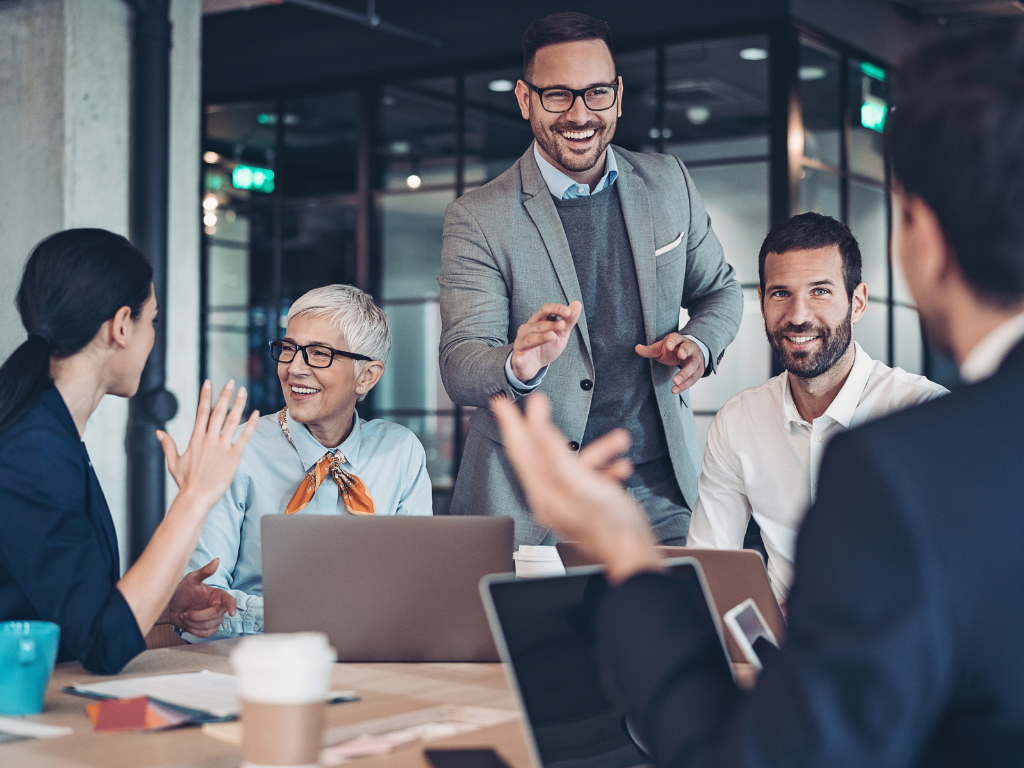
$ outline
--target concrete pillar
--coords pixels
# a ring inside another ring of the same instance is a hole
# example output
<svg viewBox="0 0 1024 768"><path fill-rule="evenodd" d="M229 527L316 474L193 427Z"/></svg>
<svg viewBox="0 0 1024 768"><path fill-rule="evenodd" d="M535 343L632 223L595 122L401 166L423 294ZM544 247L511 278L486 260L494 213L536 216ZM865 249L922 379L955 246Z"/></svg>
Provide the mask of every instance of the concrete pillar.
<svg viewBox="0 0 1024 768"><path fill-rule="evenodd" d="M0 267L0 359L6 358L26 337L13 302L24 263L34 244L55 231L75 227L100 227L128 236L130 150L131 60L131 11L126 0L7 0L0 4L0 120L4 137L0 147ZM172 59L172 117L169 306L162 309L163 322L168 323L168 387L182 403L182 416L167 426L176 439L188 428L197 394L199 201L200 87L199 81L201 0L173 0L172 15L175 26ZM127 400L107 396L88 423L84 437L116 524L123 561L127 549L125 495L125 432Z"/></svg>

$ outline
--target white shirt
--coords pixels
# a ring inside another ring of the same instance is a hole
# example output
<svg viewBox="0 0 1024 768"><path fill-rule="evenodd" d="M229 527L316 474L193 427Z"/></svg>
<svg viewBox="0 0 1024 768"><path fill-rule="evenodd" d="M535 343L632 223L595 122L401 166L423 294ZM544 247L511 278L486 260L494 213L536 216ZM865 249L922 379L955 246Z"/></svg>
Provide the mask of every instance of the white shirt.
<svg viewBox="0 0 1024 768"><path fill-rule="evenodd" d="M605 149L605 172L591 193L589 186L577 182L546 160L539 152L536 140L533 145L534 156L546 185L553 196L559 200L572 199L597 194L613 184L618 176L617 163L611 145ZM541 369L535 377L527 382L521 382L514 374L511 367L511 351L506 359L505 366L506 379L513 388L521 392L530 392L541 383L547 370L547 366ZM690 335L685 337L694 341L702 352L706 369L710 360L710 352L706 345L698 339Z"/></svg>
<svg viewBox="0 0 1024 768"><path fill-rule="evenodd" d="M830 439L842 431L899 410L947 394L945 389L927 379L874 360L855 342L855 360L847 380L824 414L808 424L800 415L792 395L787 371L760 386L746 389L727 401L711 423L699 483L699 496L692 514L687 545L701 548L740 549L751 514L758 523L768 556L768 574L777 596L785 598L792 582L796 539L801 522L814 499L822 455Z"/></svg>
<svg viewBox="0 0 1024 768"><path fill-rule="evenodd" d="M1003 322L976 344L964 360L960 367L961 378L966 384L976 383L993 375L998 369L1007 355L1024 336L1024 313L1020 313Z"/></svg>

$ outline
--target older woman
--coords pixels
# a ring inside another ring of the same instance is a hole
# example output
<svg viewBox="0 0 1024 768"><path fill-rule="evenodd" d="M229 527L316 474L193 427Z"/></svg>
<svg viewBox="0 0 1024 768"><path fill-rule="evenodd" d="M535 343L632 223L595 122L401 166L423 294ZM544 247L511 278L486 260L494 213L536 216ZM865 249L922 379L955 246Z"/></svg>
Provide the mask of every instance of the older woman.
<svg viewBox="0 0 1024 768"><path fill-rule="evenodd" d="M231 486L212 511L191 562L204 564L219 557L219 568L205 583L229 591L237 603L237 613L225 619L216 638L263 631L263 614L260 519L266 515L291 514L432 515L431 487L422 446L410 429L382 420L363 421L354 408L380 380L392 341L386 316L367 293L348 285L331 285L308 292L294 303L289 311L285 338L270 342L287 406L278 413L262 417Z"/></svg>

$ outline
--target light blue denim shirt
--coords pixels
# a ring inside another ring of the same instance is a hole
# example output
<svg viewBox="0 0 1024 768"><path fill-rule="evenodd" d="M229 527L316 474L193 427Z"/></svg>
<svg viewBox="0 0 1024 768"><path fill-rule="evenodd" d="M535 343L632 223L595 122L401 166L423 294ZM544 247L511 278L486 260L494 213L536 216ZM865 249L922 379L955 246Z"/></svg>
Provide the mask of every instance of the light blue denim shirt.
<svg viewBox="0 0 1024 768"><path fill-rule="evenodd" d="M536 140L533 145L533 153L544 181L552 195L557 199L568 200L597 194L614 184L618 174L617 165L612 147L608 146L605 151L605 173L591 192L588 185L578 183L545 159L539 152ZM505 361L505 373L507 381L516 390L525 394L533 390L541 383L547 370L547 366L541 369L535 377L528 382L521 382L514 374L511 367L511 351ZM710 352L707 346L697 338L687 334L685 337L695 342L703 354L705 369L709 365Z"/></svg>
<svg viewBox="0 0 1024 768"><path fill-rule="evenodd" d="M287 422L296 447L291 445L278 424L278 413L261 417L228 491L212 509L187 570L200 568L216 557L220 560L217 572L204 583L229 591L238 603L236 616L226 616L217 634L208 640L262 632L264 621L262 586L261 519L266 515L281 515L308 472L329 449L321 445L304 426L288 417ZM372 496L376 515L432 515L431 487L422 446L410 429L384 420L363 421L356 412L352 433L337 449L348 459L342 466L363 480ZM339 497L338 487L330 478L323 482L308 505L296 515L349 515ZM203 642L201 638L183 632L182 636L190 642Z"/></svg>

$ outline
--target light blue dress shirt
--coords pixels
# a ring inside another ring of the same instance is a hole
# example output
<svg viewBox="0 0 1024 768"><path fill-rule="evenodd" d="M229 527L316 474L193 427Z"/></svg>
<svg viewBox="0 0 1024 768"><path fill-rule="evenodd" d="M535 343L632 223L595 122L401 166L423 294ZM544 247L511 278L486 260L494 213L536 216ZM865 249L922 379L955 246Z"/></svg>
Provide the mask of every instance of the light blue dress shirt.
<svg viewBox="0 0 1024 768"><path fill-rule="evenodd" d="M605 173L591 192L588 185L578 183L545 159L539 152L536 140L533 145L533 152L540 171L550 192L556 199L569 200L596 194L613 185L618 175L617 164L611 146L605 149ZM528 382L521 382L514 374L511 367L511 351L506 359L505 368L506 379L513 388L524 393L531 391L541 383L547 370L547 366L541 369L535 377ZM690 335L684 336L695 342L702 352L706 369L709 365L710 353L706 345L698 339Z"/></svg>
<svg viewBox="0 0 1024 768"><path fill-rule="evenodd" d="M431 483L427 472L424 448L408 428L382 420L363 421L356 412L352 432L337 449L323 447L304 426L288 417L287 423L296 447L292 446L278 424L278 413L261 417L229 489L211 511L187 570L192 571L219 557L219 568L205 583L231 592L237 603L236 616L226 615L218 633L208 640L262 632L264 621L262 585L261 520L265 515L281 515L310 469L330 450L336 450L346 457L343 467L363 480L373 498L376 515L432 515ZM349 515L340 499L336 483L329 478L322 483L308 505L296 515ZM188 642L200 642L204 639L182 633Z"/></svg>

